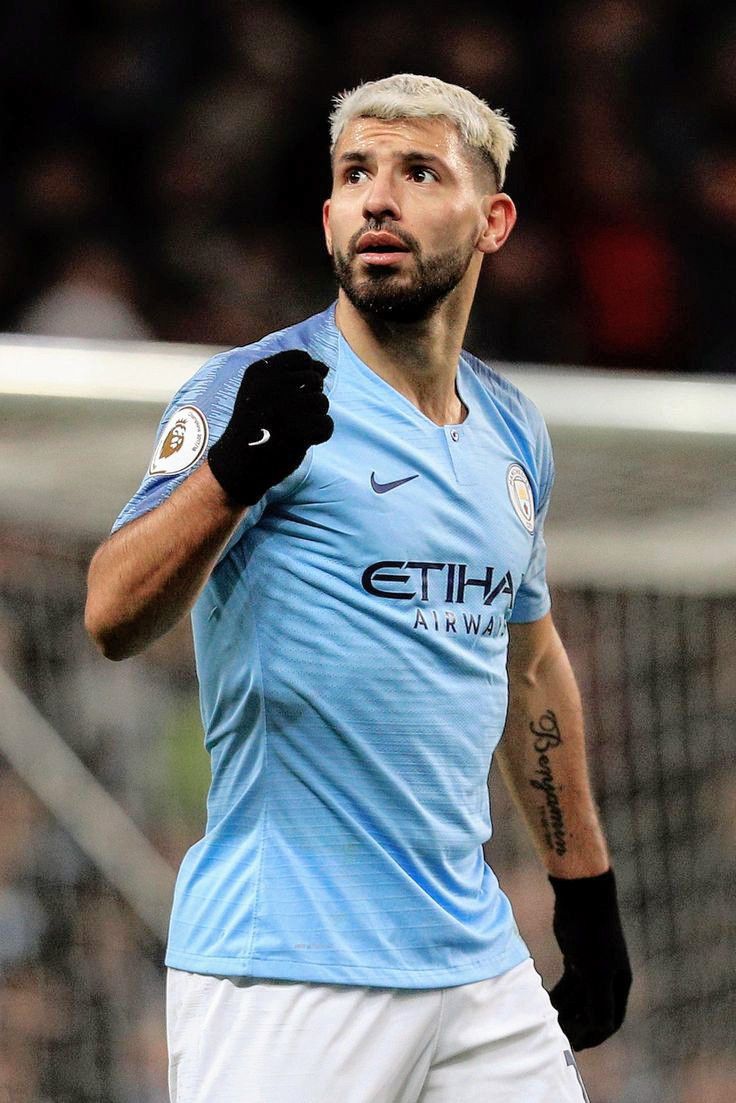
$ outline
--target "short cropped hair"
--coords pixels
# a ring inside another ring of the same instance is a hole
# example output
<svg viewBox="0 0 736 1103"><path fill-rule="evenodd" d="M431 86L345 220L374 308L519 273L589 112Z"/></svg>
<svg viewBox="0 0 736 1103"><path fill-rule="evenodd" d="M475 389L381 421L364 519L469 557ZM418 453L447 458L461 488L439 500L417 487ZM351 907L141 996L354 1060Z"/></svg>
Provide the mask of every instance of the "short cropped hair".
<svg viewBox="0 0 736 1103"><path fill-rule="evenodd" d="M509 158L516 143L514 128L503 111L491 108L487 102L465 88L433 77L403 73L363 83L334 97L330 119L331 155L334 150L346 124L356 118L365 117L385 119L444 117L456 126L463 140L492 170L499 188L503 187Z"/></svg>

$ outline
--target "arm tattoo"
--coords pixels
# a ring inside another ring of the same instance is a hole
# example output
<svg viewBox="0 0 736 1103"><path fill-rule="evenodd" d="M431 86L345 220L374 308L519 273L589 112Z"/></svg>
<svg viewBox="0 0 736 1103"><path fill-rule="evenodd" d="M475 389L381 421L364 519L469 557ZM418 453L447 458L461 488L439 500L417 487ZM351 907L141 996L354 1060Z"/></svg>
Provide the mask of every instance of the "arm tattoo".
<svg viewBox="0 0 736 1103"><path fill-rule="evenodd" d="M549 752L554 750L563 742L556 716L552 709L547 709L537 721L533 721L528 725L533 737L533 747L538 759L534 777L530 779L530 786L543 794L544 800L539 809L545 840L549 849L561 856L567 852L567 831L556 785L553 775Z"/></svg>

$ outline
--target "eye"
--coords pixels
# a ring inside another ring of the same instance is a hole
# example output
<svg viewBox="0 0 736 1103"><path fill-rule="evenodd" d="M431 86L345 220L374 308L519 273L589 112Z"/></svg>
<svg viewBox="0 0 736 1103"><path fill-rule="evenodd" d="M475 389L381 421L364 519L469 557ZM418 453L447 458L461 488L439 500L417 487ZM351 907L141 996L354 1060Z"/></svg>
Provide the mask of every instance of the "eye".
<svg viewBox="0 0 736 1103"><path fill-rule="evenodd" d="M362 182L366 175L365 170L357 167L353 167L346 170L344 179L347 184L357 184Z"/></svg>
<svg viewBox="0 0 736 1103"><path fill-rule="evenodd" d="M438 180L437 174L431 169L425 166L419 165L415 165L409 171L409 175L411 179L418 183L425 183L432 180Z"/></svg>

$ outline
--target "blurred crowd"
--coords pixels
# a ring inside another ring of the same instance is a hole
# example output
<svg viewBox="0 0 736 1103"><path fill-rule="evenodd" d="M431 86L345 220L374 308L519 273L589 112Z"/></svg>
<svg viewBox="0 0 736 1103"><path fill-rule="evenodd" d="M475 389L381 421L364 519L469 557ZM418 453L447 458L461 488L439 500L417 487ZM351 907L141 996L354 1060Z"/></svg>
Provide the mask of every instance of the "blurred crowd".
<svg viewBox="0 0 736 1103"><path fill-rule="evenodd" d="M129 900L106 880L80 841L38 798L31 779L19 777L0 750L0 1103L167 1103L163 947L159 933L146 926ZM202 831L208 768L192 671L193 655L186 621L143 659L117 665L102 660L86 636L83 625L84 579L92 548L87 541L51 540L48 533L32 533L4 521L0 529L0 666L173 869ZM4 722L12 715L0 691Z"/></svg>
<svg viewBox="0 0 736 1103"><path fill-rule="evenodd" d="M375 3L368 9L291 4L281 0L107 0L7 0L0 11L0 141L5 154L0 183L0 329L40 334L165 339L239 346L323 307L334 297L334 283L321 239L319 208L330 187L327 119L334 94L357 83L398 71L427 72L466 86L507 112L519 133L506 187L517 203L521 219L507 246L484 267L467 343L480 355L507 360L721 373L736 370L736 19L732 4L698 0L497 0L482 4Z"/></svg>
<svg viewBox="0 0 736 1103"><path fill-rule="evenodd" d="M126 905L94 871L71 840L55 824L29 790L0 759L0 934L0 1099L5 1103L167 1103L163 991L160 947Z"/></svg>

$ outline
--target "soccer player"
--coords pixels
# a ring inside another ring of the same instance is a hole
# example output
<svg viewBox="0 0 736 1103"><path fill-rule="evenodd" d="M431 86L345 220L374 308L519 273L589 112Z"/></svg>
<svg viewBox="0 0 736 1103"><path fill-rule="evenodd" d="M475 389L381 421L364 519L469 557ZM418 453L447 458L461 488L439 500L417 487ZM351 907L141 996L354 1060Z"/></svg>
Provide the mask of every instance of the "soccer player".
<svg viewBox="0 0 736 1103"><path fill-rule="evenodd" d="M167 951L170 1087L172 1103L578 1103L587 1097L571 1051L599 1044L622 1024L631 977L612 872L587 777L580 702L571 668L550 616L543 529L554 475L549 439L539 412L513 385L461 348L482 260L502 247L516 220L515 204L501 189L515 135L507 119L468 91L433 78L402 74L360 86L337 98L331 119L333 184L322 218L339 286L337 302L316 316L248 346L215 356L180 390L165 413L147 476L90 565L86 626L105 654L116 660L139 652L191 610L203 718L212 768L206 835L189 850L179 871ZM491 832L486 779L496 753L546 866L555 894L554 928L565 969L549 1000L481 846Z"/></svg>

